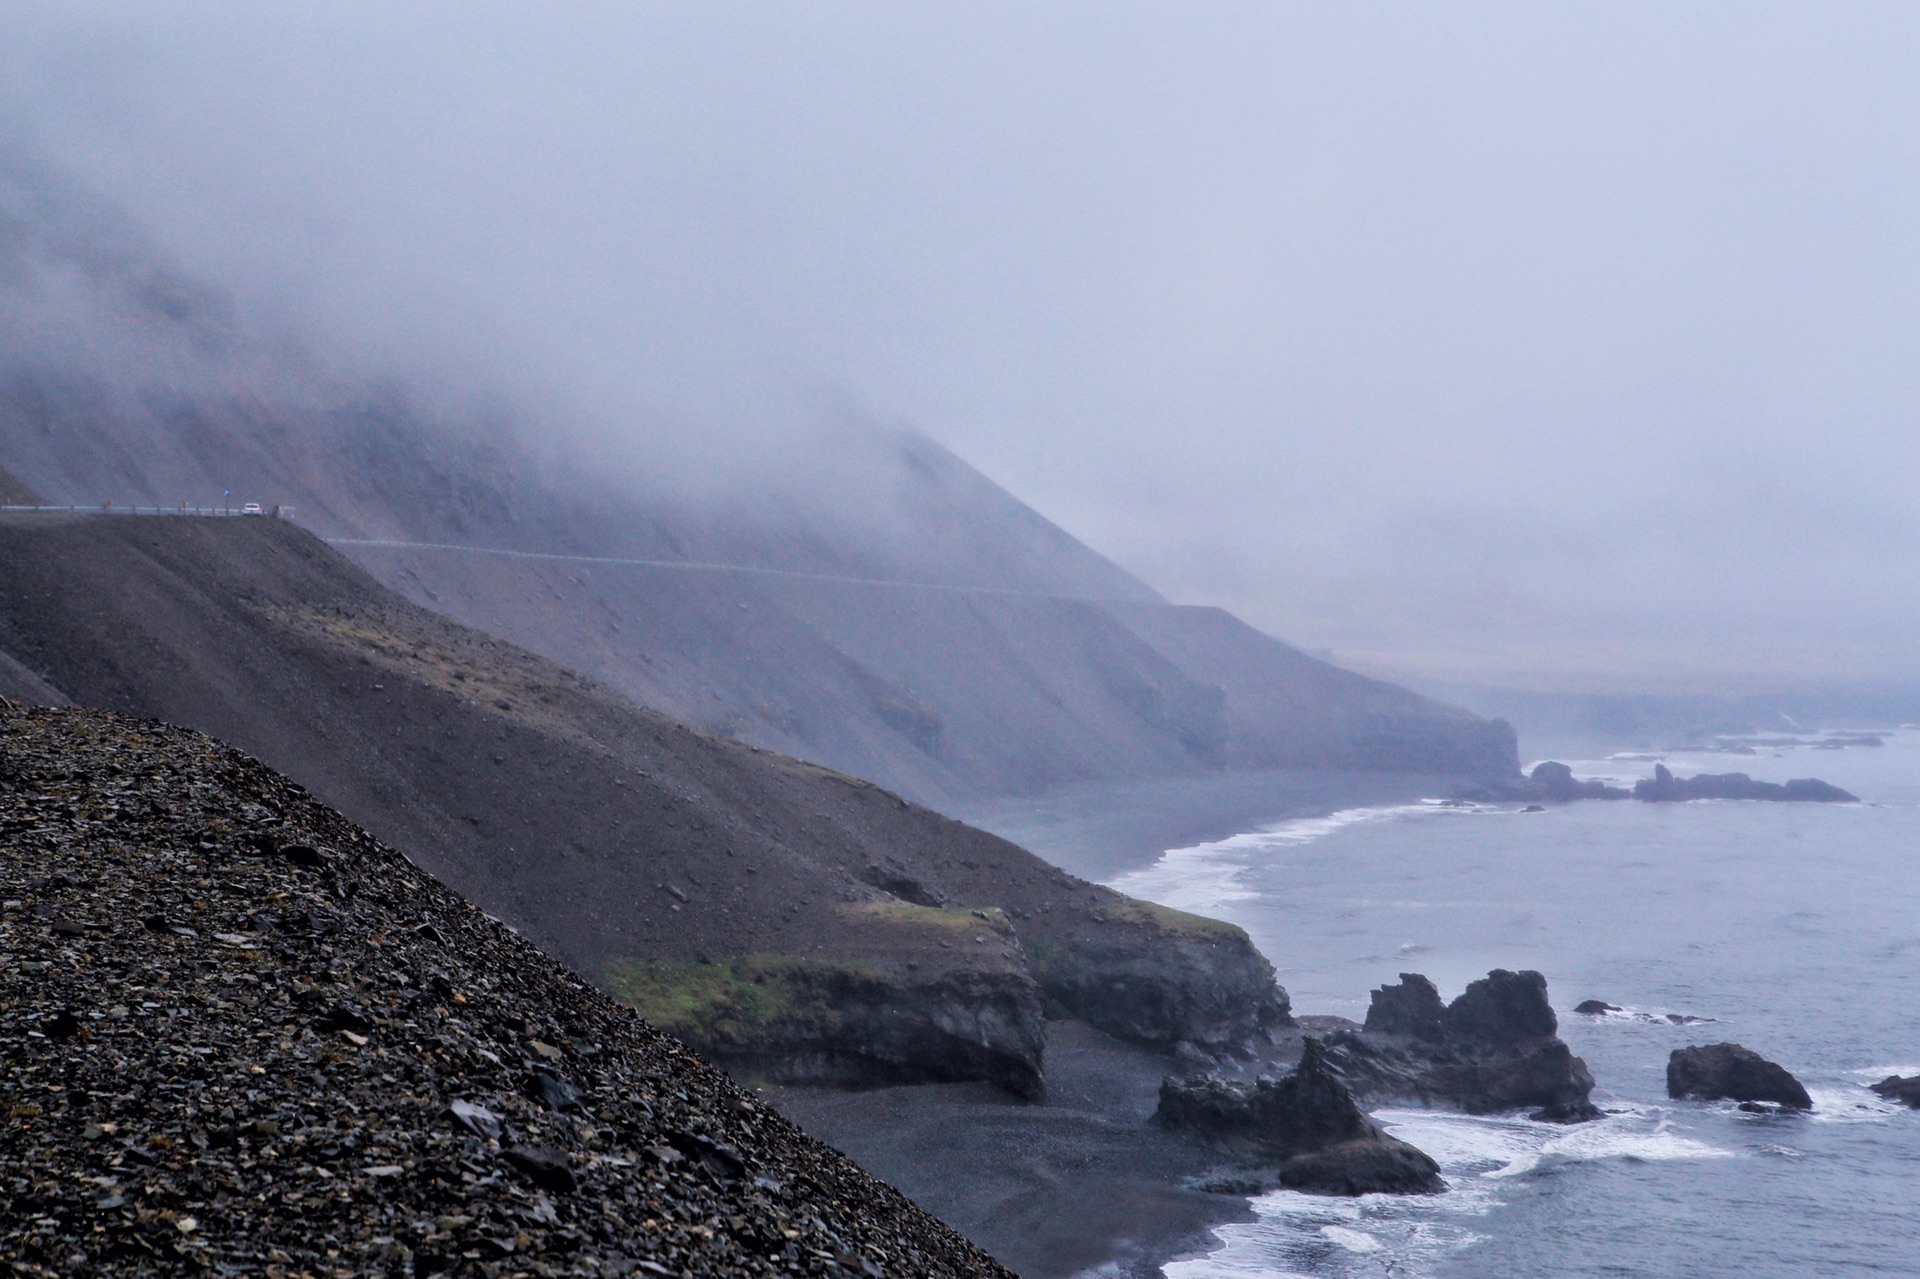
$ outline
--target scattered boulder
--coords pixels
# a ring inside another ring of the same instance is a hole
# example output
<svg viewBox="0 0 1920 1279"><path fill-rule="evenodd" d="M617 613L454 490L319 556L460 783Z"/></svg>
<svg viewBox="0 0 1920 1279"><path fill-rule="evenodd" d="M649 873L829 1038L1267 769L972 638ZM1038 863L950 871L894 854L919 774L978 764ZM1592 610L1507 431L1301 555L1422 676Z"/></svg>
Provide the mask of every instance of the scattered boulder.
<svg viewBox="0 0 1920 1279"><path fill-rule="evenodd" d="M1633 791L1634 798L1646 802L1679 802L1701 799L1729 799L1783 802L1859 802L1853 794L1818 779L1795 779L1783 784L1755 780L1743 773L1700 774L1690 778L1678 778L1663 764L1656 764L1654 778L1637 781Z"/></svg>
<svg viewBox="0 0 1920 1279"><path fill-rule="evenodd" d="M1575 1006L1574 1013L1583 1015L1596 1016L1623 1011L1620 1007L1597 999L1589 999Z"/></svg>
<svg viewBox="0 0 1920 1279"><path fill-rule="evenodd" d="M1375 990L1364 1030L1333 1035L1328 1044L1334 1065L1359 1095L1368 1099L1400 1099L1455 1106L1474 1114L1527 1108L1550 1122L1575 1122L1598 1115L1588 1100L1594 1082L1585 1065L1557 1035L1557 1019L1548 1000L1545 977L1533 971L1494 970L1443 1007L1436 988L1421 974L1401 974L1401 981Z"/></svg>
<svg viewBox="0 0 1920 1279"><path fill-rule="evenodd" d="M1899 1102L1911 1108L1920 1108L1920 1075L1906 1076L1891 1075L1886 1078L1870 1086L1872 1091L1884 1098Z"/></svg>
<svg viewBox="0 0 1920 1279"><path fill-rule="evenodd" d="M1733 1042L1674 1049L1667 1068L1668 1094L1675 1099L1690 1097L1702 1100L1728 1099L1743 1102L1770 1102L1790 1110L1811 1110L1813 1103L1805 1088L1784 1068Z"/></svg>
<svg viewBox="0 0 1920 1279"><path fill-rule="evenodd" d="M1214 1077L1163 1081L1155 1121L1166 1128L1191 1132L1233 1153L1243 1163L1269 1166L1280 1184L1310 1193L1357 1195L1369 1193L1431 1193L1444 1188L1437 1163L1413 1146L1387 1135L1362 1112L1350 1088L1331 1064L1323 1040L1308 1035L1299 1065L1283 1080L1262 1079L1251 1085L1233 1084Z"/></svg>

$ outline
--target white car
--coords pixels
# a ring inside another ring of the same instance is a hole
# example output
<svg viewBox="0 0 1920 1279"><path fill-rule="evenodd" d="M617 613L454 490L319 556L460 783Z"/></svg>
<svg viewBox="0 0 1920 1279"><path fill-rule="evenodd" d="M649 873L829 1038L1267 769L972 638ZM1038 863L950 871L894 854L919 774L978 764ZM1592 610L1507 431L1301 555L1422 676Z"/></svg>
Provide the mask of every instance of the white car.
<svg viewBox="0 0 1920 1279"><path fill-rule="evenodd" d="M264 515L264 510L260 504L250 502L243 505L240 514L250 516L257 516Z"/></svg>

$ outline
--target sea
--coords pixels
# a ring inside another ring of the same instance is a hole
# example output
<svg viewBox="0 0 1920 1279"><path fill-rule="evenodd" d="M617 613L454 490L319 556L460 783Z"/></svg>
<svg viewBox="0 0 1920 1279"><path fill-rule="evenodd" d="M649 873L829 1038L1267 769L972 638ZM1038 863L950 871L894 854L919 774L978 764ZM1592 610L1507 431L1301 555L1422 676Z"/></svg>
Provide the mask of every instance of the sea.
<svg viewBox="0 0 1920 1279"><path fill-rule="evenodd" d="M1282 1191L1253 1200L1254 1221L1217 1227L1218 1247L1165 1266L1166 1279L1389 1276L1399 1279L1573 1279L1584 1276L1920 1276L1920 1113L1879 1099L1867 1085L1890 1074L1920 1074L1920 732L1908 726L1868 746L1839 733L1758 741L1753 755L1706 751L1566 760L1578 775L1629 785L1662 762L1679 775L1741 771L1765 781L1817 776L1859 795L1858 804L1584 801L1528 813L1518 804L1455 806L1434 799L1278 823L1215 842L1177 849L1112 882L1124 892L1241 924L1274 964L1297 1012L1364 1018L1369 990L1408 971L1428 974L1448 998L1496 966L1545 973L1563 1037L1590 1066L1605 1119L1569 1127L1406 1107L1376 1111L1378 1122L1439 1160L1450 1188L1438 1196L1335 1199ZM1792 1070L1815 1099L1811 1114L1765 1116L1665 1095L1665 1066L1673 1048L1737 1041ZM1591 998L1621 1009L1598 1017L1571 1011Z"/></svg>

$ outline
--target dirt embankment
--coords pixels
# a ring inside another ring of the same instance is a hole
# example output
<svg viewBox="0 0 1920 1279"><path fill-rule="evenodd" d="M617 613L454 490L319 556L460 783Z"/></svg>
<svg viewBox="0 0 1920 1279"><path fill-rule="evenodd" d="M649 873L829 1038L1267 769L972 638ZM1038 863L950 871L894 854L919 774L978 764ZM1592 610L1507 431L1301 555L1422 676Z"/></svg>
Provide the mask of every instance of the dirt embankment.
<svg viewBox="0 0 1920 1279"><path fill-rule="evenodd" d="M1008 1272L884 1184L877 1182L301 790L242 754L186 731L85 710L0 711L0 1064L3 1068L0 1253L17 1275L235 1273L690 1275L1004 1276Z"/></svg>
<svg viewBox="0 0 1920 1279"><path fill-rule="evenodd" d="M0 646L74 701L193 726L255 753L555 953L731 1065L781 1078L841 1082L983 1078L1025 1094L1040 1086L1043 1013L1073 1015L1136 1040L1226 1045L1285 1019L1270 968L1238 929L1145 907L1059 871L1013 845L835 772L690 729L549 662L400 600L300 529L272 520L93 518L0 521Z"/></svg>

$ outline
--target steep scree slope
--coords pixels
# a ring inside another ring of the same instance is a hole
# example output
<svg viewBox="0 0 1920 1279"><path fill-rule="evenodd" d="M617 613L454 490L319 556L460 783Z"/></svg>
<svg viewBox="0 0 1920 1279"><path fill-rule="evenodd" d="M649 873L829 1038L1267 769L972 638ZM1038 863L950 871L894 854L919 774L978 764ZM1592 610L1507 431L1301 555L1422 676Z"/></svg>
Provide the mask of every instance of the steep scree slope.
<svg viewBox="0 0 1920 1279"><path fill-rule="evenodd" d="M903 1197L802 1132L388 849L250 758L187 731L91 711L0 709L0 1133L0 1256L16 1275L236 1273L401 1275L1004 1276L1007 1272Z"/></svg>
<svg viewBox="0 0 1920 1279"><path fill-rule="evenodd" d="M735 1068L835 1082L986 1078L1020 1093L1039 1087L1042 1012L1076 1016L1136 1041L1229 1047L1287 1019L1270 967L1238 929L1140 903L1071 877L1011 844L913 805L868 783L685 727L551 663L397 599L307 533L277 520L35 516L0 520L0 646L73 701L193 726L255 753L571 964L623 993L656 1020Z"/></svg>

